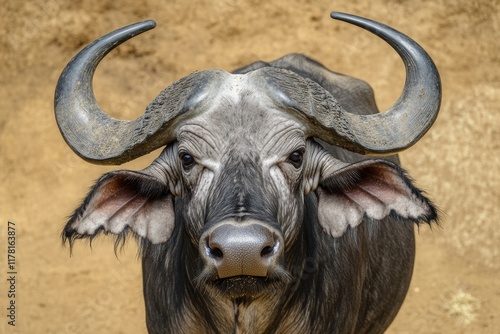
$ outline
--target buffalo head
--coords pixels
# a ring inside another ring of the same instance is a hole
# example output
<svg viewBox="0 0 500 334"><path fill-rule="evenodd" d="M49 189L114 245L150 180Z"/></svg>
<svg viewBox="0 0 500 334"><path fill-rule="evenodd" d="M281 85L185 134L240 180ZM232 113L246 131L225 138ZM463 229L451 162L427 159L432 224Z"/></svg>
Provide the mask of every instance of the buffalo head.
<svg viewBox="0 0 500 334"><path fill-rule="evenodd" d="M407 72L405 88L399 100L387 111L377 113L373 101L365 102L355 96L334 98L322 83L278 63L302 63L312 68L308 76L327 77L333 74L314 62L297 55L288 56L267 66L257 64L231 74L220 69L193 73L168 86L147 108L144 115L133 121L114 120L97 105L92 88L92 78L97 65L107 53L128 39L155 26L151 20L120 29L95 41L84 49L67 65L58 83L55 99L56 118L62 134L70 147L86 161L101 164L121 164L166 145L161 155L142 171L115 171L101 177L69 221L63 233L65 239L92 237L101 231L121 236L130 231L142 239L144 247L169 243L174 235L180 235L193 255L187 274L197 288L221 292L230 299L246 297L254 298L276 286L286 286L291 278L290 264L298 250L306 244L301 234L305 224L319 223L324 234L334 238L339 237L365 220L381 220L389 216L405 221L428 221L436 218L433 206L413 185L397 165L385 160L340 161L325 145L332 145L362 154L386 154L398 152L415 143L429 128L436 117L440 101L440 86L438 73L432 61L422 48L403 34L376 22L344 14L334 14L335 18L353 23L376 34L388 42L402 56ZM312 217L305 217L305 198L313 199L317 208ZM358 89L346 83L346 95ZM338 103L351 99L350 106Z"/></svg>

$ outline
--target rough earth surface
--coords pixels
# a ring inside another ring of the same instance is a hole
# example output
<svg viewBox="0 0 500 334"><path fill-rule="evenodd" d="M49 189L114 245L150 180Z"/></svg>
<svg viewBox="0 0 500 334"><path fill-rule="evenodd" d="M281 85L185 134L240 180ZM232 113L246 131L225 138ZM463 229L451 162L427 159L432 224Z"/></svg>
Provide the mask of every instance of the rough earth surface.
<svg viewBox="0 0 500 334"><path fill-rule="evenodd" d="M413 281L405 303L387 333L500 333L500 113L500 2L475 0L435 1L383 0L357 1L304 1L222 0L218 1L100 0L66 1L60 0L3 0L0 11L0 269L0 333L146 333L142 295L140 262L136 257L137 248L133 240L115 257L112 240L102 237L95 240L91 249L85 241L76 246L71 257L67 248L61 246L59 234L66 220L98 175L117 168L140 169L147 166L157 152L120 167L90 165L79 158L67 147L59 133L53 114L53 92L57 79L65 64L81 47L95 38L124 25L149 18L156 20L158 28L127 43L111 54L99 67L94 81L97 98L102 107L119 119L132 119L140 115L159 91L177 79L193 71L214 68L229 70L259 59L272 60L290 52L304 53L320 61L333 70L361 78L373 85L381 109L390 106L400 94L404 81L404 68L396 53L378 38L351 25L331 20L328 13L333 10L351 13L381 21L406 33L420 43L433 57L442 75L443 93L442 111L434 127L418 144L401 154L403 165L442 210L442 223L432 227L422 226L417 233L417 258ZM10 219L16 225L16 327L7 324L6 309L9 305L7 277L7 223Z"/></svg>

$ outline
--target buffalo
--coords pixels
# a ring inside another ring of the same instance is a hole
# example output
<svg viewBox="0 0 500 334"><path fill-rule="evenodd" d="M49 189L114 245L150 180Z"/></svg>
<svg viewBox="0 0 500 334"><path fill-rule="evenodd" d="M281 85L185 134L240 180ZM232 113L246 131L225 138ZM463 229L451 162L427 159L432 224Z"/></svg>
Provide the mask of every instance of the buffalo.
<svg viewBox="0 0 500 334"><path fill-rule="evenodd" d="M164 146L163 152L142 171L119 170L107 173L99 179L66 224L61 238L71 245L79 238L93 238L102 232L116 236L116 243L123 242L129 233L138 239L142 265L147 328L150 333L383 333L395 317L406 295L412 274L415 252L414 225L438 221L438 210L402 169L395 154L416 143L432 125L438 113L441 97L440 77L434 63L425 51L409 37L383 24L345 13L332 13L332 17L358 26L379 36L397 51L406 67L406 82L401 97L387 111L379 112L371 86L361 80L330 71L318 62L300 54L290 54L270 62L259 61L229 73L217 69L192 73L170 85L159 94L140 117L132 121L114 119L99 107L93 94L92 79L99 62L119 44L155 26L153 21L140 22L114 31L92 42L72 59L61 74L55 93L55 111L58 126L68 145L84 160L97 164L121 164Z"/></svg>

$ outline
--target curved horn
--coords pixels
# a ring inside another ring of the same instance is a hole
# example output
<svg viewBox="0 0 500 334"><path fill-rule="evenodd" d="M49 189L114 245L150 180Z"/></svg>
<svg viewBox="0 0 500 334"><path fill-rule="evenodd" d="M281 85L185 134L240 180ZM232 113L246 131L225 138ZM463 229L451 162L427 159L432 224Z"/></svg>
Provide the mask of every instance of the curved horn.
<svg viewBox="0 0 500 334"><path fill-rule="evenodd" d="M68 64L62 73L57 84L54 104L57 123L64 138L73 151L87 161L98 164L121 164L148 153L175 140L174 134L170 130L179 119L178 116L192 109L199 100L208 79L218 74L213 71L195 73L183 78L165 89L147 108L145 114L133 121L114 119L101 109L96 101L93 91L92 81L96 68L101 60L112 50L122 43L139 34L155 27L155 22L150 20L133 24L114 31L94 41L77 54Z"/></svg>
<svg viewBox="0 0 500 334"><path fill-rule="evenodd" d="M347 14L334 12L330 16L335 19L346 21L374 33L386 41L396 50L403 60L406 71L406 81L402 94L395 104L385 112L369 115L358 115L346 112L328 92L316 83L310 80L302 80L293 73L269 69L270 82L271 86L285 94L277 94L278 99L286 106L299 111L298 116L302 118L309 128L310 136L319 138L330 143L361 154L391 154L405 149L416 143L427 131L436 119L439 110L441 99L441 87L439 73L431 58L418 44L405 35L387 26L368 19Z"/></svg>

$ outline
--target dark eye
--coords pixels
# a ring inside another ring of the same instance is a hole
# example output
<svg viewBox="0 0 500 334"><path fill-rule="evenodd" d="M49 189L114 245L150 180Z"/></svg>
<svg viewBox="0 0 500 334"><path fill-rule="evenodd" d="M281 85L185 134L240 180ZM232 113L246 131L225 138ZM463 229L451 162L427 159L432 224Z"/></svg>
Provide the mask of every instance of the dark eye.
<svg viewBox="0 0 500 334"><path fill-rule="evenodd" d="M293 151L288 157L288 162L289 162L297 168L301 166L303 159L303 151L301 150L295 150L297 151Z"/></svg>
<svg viewBox="0 0 500 334"><path fill-rule="evenodd" d="M195 164L195 160L194 159L190 154L186 153L180 153L179 156L181 160L182 164L182 167L186 170L193 166Z"/></svg>

